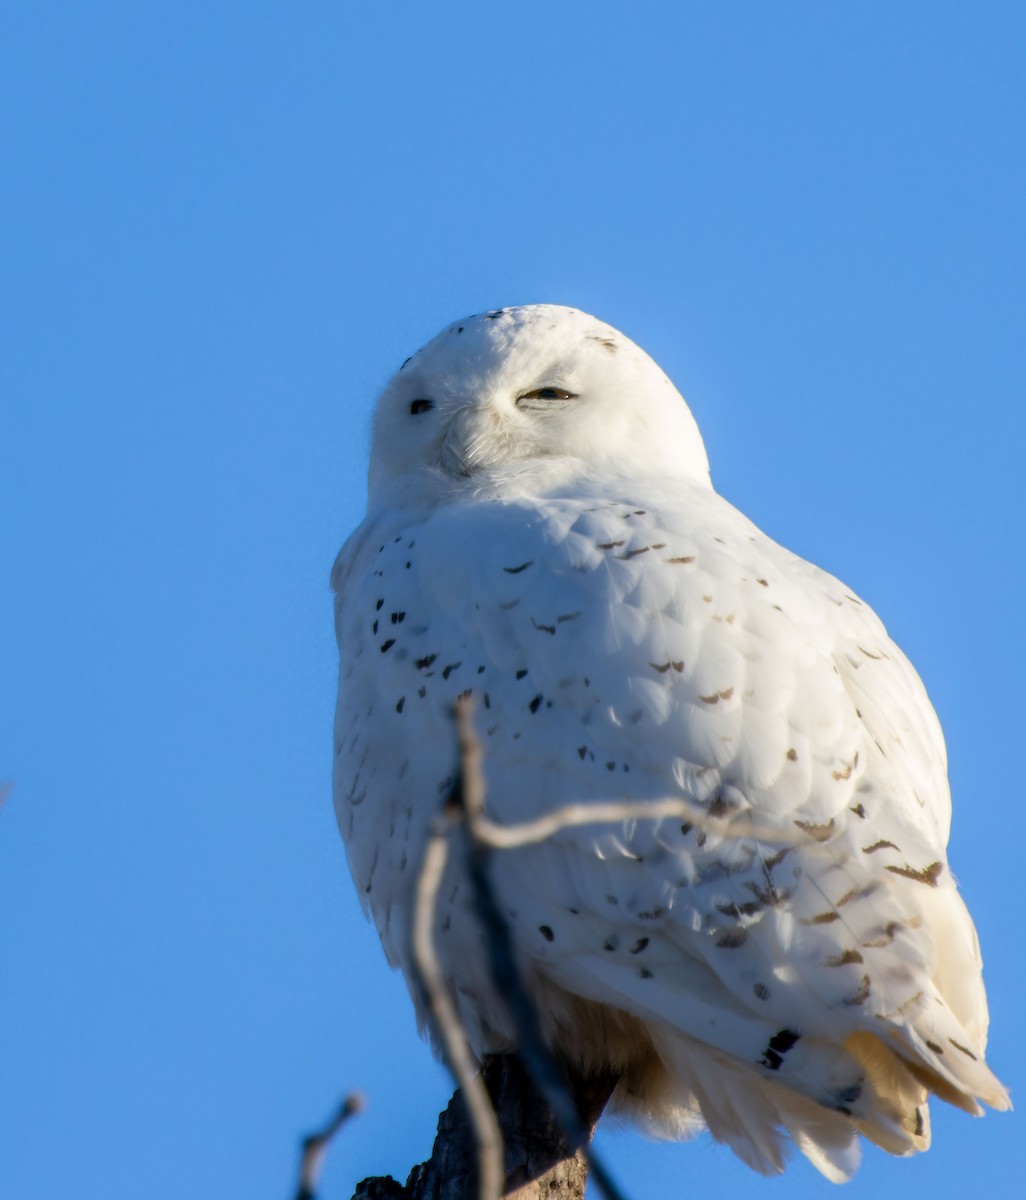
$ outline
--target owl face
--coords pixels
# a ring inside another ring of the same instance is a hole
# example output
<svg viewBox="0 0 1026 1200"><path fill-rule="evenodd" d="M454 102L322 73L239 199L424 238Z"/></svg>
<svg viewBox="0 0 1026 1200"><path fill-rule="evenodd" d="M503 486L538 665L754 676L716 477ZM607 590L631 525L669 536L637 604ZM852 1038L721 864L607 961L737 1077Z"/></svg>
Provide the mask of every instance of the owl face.
<svg viewBox="0 0 1026 1200"><path fill-rule="evenodd" d="M376 413L370 477L371 499L393 497L397 486L407 494L420 483L430 489L480 489L515 477L521 487L527 477L565 480L594 472L683 476L708 483L708 462L698 429L684 401L657 365L636 345L613 328L576 310L550 305L532 305L480 314L453 323L404 363L382 393Z"/></svg>

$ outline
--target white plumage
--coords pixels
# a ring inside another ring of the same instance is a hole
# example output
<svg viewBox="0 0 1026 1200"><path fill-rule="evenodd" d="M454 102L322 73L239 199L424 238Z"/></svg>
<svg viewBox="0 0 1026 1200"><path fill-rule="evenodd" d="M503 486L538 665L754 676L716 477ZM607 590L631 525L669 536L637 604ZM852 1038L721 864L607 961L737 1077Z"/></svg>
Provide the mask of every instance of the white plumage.
<svg viewBox="0 0 1026 1200"><path fill-rule="evenodd" d="M613 1103L657 1132L680 1138L706 1126L760 1172L782 1170L788 1136L830 1180L847 1179L857 1164L859 1131L895 1155L929 1145L928 1092L972 1112L1009 1106L1005 1091L983 1062L988 1018L976 934L945 861L950 806L942 732L918 676L871 610L837 580L774 543L712 490L702 439L686 404L656 365L625 336L577 310L540 305L491 312L453 324L404 364L380 397L375 423L367 517L340 553L333 577L341 668L335 742L334 799L354 878L391 962L408 974L411 893L427 830L459 764L452 708L458 694L473 693L492 816L513 823L569 803L685 797L719 823L631 822L566 829L541 845L497 854L494 871L528 980L554 1045L584 1070L611 1065L623 1072ZM480 929L456 871L442 889L436 946L477 1054L508 1050L512 1036L489 982Z"/></svg>

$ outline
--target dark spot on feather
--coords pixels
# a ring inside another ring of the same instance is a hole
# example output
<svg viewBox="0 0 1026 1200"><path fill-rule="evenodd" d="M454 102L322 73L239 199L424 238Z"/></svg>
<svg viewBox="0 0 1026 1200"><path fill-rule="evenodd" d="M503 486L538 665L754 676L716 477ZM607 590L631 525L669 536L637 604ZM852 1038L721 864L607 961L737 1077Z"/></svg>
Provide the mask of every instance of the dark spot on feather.
<svg viewBox="0 0 1026 1200"><path fill-rule="evenodd" d="M597 548L604 550L609 550L625 545L625 540L619 540L606 543L598 543Z"/></svg>
<svg viewBox="0 0 1026 1200"><path fill-rule="evenodd" d="M376 602L375 609L376 607L376 611L380 611L384 603L384 598L379 598Z"/></svg>
<svg viewBox="0 0 1026 1200"><path fill-rule="evenodd" d="M739 904L735 902L716 905L717 910L721 913L739 920L745 916L751 916L761 911L763 907L762 903L756 900Z"/></svg>
<svg viewBox="0 0 1026 1200"><path fill-rule="evenodd" d="M577 748L577 752L580 759L583 760L587 752L587 747L584 745L582 745Z"/></svg>
<svg viewBox="0 0 1026 1200"><path fill-rule="evenodd" d="M944 1052L942 1047L936 1043L928 1039L925 1039L925 1043L930 1050L939 1055L943 1055Z"/></svg>
<svg viewBox="0 0 1026 1200"><path fill-rule="evenodd" d="M395 707L396 712L401 714L405 703L405 697L400 697Z"/></svg>
<svg viewBox="0 0 1026 1200"><path fill-rule="evenodd" d="M551 943L554 939L554 934L552 928L546 925L539 926L539 931L545 939Z"/></svg>
<svg viewBox="0 0 1026 1200"><path fill-rule="evenodd" d="M516 680L522 680L528 673L528 669L520 669L516 671L515 676Z"/></svg>
<svg viewBox="0 0 1026 1200"><path fill-rule="evenodd" d="M372 624L372 634L375 635L377 634L379 626L378 620L375 620Z"/></svg>
<svg viewBox="0 0 1026 1200"><path fill-rule="evenodd" d="M734 928L736 929L726 931L715 943L718 948L735 949L740 947L747 941L747 931L742 928Z"/></svg>
<svg viewBox="0 0 1026 1200"><path fill-rule="evenodd" d="M523 571L533 564L533 560L530 560L515 567L503 567L504 572L514 575Z"/></svg>
<svg viewBox="0 0 1026 1200"><path fill-rule="evenodd" d="M816 841L822 842L829 839L833 831L835 823L833 817L825 824L817 824L796 819L793 823Z"/></svg>
<svg viewBox="0 0 1026 1200"><path fill-rule="evenodd" d="M840 919L840 914L835 911L828 911L817 915L812 918L800 919L800 924L811 926L828 924Z"/></svg>
<svg viewBox="0 0 1026 1200"><path fill-rule="evenodd" d="M640 937L629 951L632 954L639 954L649 943L649 937Z"/></svg>
<svg viewBox="0 0 1026 1200"><path fill-rule="evenodd" d="M665 561L671 564L688 564L695 561L695 556L692 555L673 557Z"/></svg>
<svg viewBox="0 0 1026 1200"><path fill-rule="evenodd" d="M786 754L787 759L792 762L796 762L798 757L796 750L793 748L789 748Z"/></svg>
<svg viewBox="0 0 1026 1200"><path fill-rule="evenodd" d="M555 626L540 623L532 617L531 619L533 627L538 631L551 635L555 634L556 630Z"/></svg>
<svg viewBox="0 0 1026 1200"><path fill-rule="evenodd" d="M866 811L864 807L860 802L850 807L850 810L857 816L862 819L866 819Z"/></svg>
<svg viewBox="0 0 1026 1200"><path fill-rule="evenodd" d="M391 613L391 624L397 624L402 623L406 615L405 611Z"/></svg>
<svg viewBox="0 0 1026 1200"><path fill-rule="evenodd" d="M902 867L887 866L886 870L899 876L933 887L937 886L938 879L943 870L943 863L935 862L924 868L917 870L906 865Z"/></svg>
<svg viewBox="0 0 1026 1200"><path fill-rule="evenodd" d="M537 694L529 703L529 709L532 714L536 713L541 704L543 697L541 694Z"/></svg>
<svg viewBox="0 0 1026 1200"><path fill-rule="evenodd" d="M628 560L641 555L649 551L652 547L646 546L640 548L634 549L617 556L620 560Z"/></svg>
<svg viewBox="0 0 1026 1200"><path fill-rule="evenodd" d="M447 680L452 672L461 666L461 662L460 661L447 665L441 672L443 679Z"/></svg>
<svg viewBox="0 0 1026 1200"><path fill-rule="evenodd" d="M780 1031L771 1038L760 1062L764 1066L772 1070L777 1070L783 1064L783 1057L800 1039L800 1035L788 1029Z"/></svg>
<svg viewBox="0 0 1026 1200"><path fill-rule="evenodd" d="M422 670L427 668L432 665L437 658L437 654L431 654L419 659L415 660L415 667Z"/></svg>
<svg viewBox="0 0 1026 1200"><path fill-rule="evenodd" d="M768 987L761 983L755 983L752 988L753 992L758 999L762 1001L767 1001L770 996L770 991Z"/></svg>
<svg viewBox="0 0 1026 1200"><path fill-rule="evenodd" d="M847 1006L858 1006L864 1004L869 997L871 988L870 979L868 974L863 976L857 991L850 996L843 999L843 1003Z"/></svg>
<svg viewBox="0 0 1026 1200"><path fill-rule="evenodd" d="M865 960L859 951L855 949L847 949L840 954L835 956L831 956L823 960L823 965L829 967L837 967L857 963L861 963Z"/></svg>
<svg viewBox="0 0 1026 1200"><path fill-rule="evenodd" d="M648 968L642 967L639 968L637 973L640 978L645 979L652 978L653 974Z"/></svg>
<svg viewBox="0 0 1026 1200"><path fill-rule="evenodd" d="M977 1057L973 1052L963 1045L954 1040L955 1039L948 1038L949 1043L962 1053L973 1061L978 1061Z"/></svg>
<svg viewBox="0 0 1026 1200"><path fill-rule="evenodd" d="M390 638L385 641L380 647L381 653L387 652L395 642L395 638Z"/></svg>
<svg viewBox="0 0 1026 1200"><path fill-rule="evenodd" d="M862 848L862 852L866 854L871 854L881 849L891 848L899 851L899 847L894 843L885 839L880 839L874 843Z"/></svg>

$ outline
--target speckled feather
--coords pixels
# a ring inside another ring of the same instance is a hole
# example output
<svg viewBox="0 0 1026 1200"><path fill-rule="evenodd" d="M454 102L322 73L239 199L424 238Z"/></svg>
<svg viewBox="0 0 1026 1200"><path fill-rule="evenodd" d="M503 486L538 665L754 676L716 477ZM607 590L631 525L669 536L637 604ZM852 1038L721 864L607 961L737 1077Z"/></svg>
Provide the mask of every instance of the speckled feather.
<svg viewBox="0 0 1026 1200"><path fill-rule="evenodd" d="M1006 1108L1006 1093L984 1064L987 1013L975 933L945 861L950 806L942 734L919 678L872 611L842 583L774 543L710 488L702 444L686 406L656 366L620 333L574 311L538 305L465 320L445 331L392 380L379 405L368 517L343 549L334 574L342 665L336 729L335 803L354 878L391 962L408 972L411 894L427 828L458 768L452 703L469 691L485 756L488 810L512 823L569 803L686 797L719 824L666 820L568 828L541 845L497 854L494 872L523 963L555 1044L584 1067L612 1064L625 1071L615 1102L655 1130L681 1137L705 1125L759 1171L782 1170L788 1135L829 1179L847 1179L857 1164L856 1130L902 1155L928 1145L928 1091L977 1113L979 1101ZM511 1034L490 985L467 889L452 873L438 913L438 950L478 1055L507 1047Z"/></svg>

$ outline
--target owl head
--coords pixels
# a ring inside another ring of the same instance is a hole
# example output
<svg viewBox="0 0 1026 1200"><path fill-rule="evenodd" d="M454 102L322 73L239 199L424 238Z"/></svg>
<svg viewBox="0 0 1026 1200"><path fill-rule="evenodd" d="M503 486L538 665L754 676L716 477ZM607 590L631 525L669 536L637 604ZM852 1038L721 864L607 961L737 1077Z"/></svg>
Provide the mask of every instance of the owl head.
<svg viewBox="0 0 1026 1200"><path fill-rule="evenodd" d="M708 460L698 428L683 398L652 359L623 334L591 316L571 308L544 304L494 310L454 322L403 363L382 393L376 411L369 483L371 504L465 489L476 492L555 487L583 477L678 477L709 485Z"/></svg>

